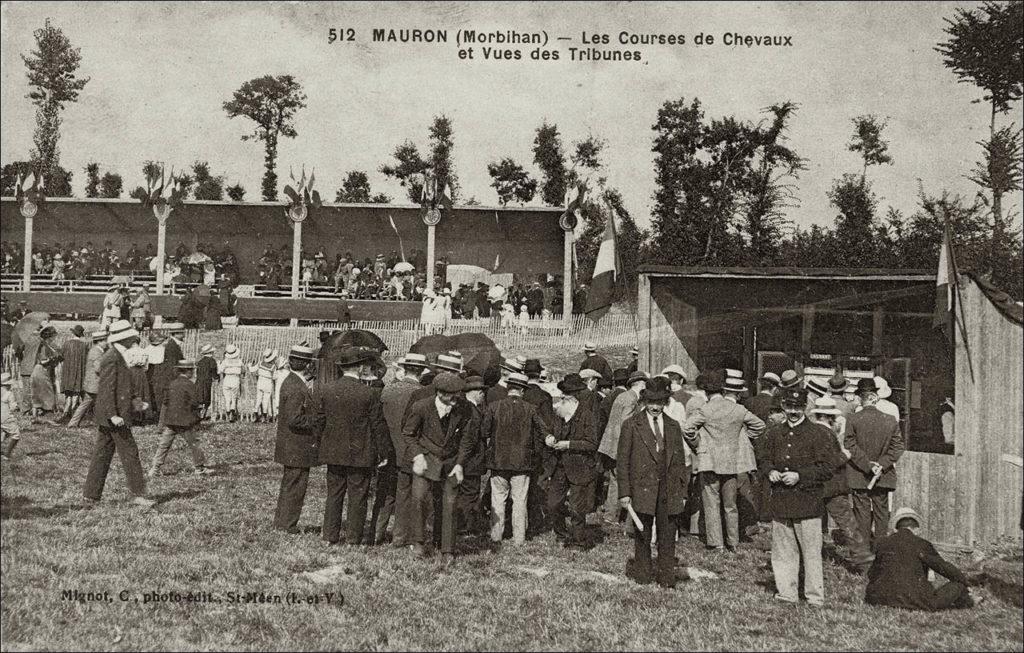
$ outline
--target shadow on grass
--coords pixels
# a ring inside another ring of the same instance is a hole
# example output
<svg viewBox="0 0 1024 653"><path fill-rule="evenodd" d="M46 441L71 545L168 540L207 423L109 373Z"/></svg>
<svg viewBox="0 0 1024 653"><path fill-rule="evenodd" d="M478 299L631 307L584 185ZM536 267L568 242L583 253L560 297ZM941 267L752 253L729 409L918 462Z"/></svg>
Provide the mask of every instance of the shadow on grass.
<svg viewBox="0 0 1024 653"><path fill-rule="evenodd" d="M24 496L15 496L13 497L3 497L0 501L0 520L19 519L34 519L58 517L82 510L81 505L57 505L48 507L39 505L34 505L32 500Z"/></svg>
<svg viewBox="0 0 1024 653"><path fill-rule="evenodd" d="M192 489L190 490L182 490L160 493L154 493L149 497L157 502L158 505L179 499L191 499L204 494L203 490Z"/></svg>

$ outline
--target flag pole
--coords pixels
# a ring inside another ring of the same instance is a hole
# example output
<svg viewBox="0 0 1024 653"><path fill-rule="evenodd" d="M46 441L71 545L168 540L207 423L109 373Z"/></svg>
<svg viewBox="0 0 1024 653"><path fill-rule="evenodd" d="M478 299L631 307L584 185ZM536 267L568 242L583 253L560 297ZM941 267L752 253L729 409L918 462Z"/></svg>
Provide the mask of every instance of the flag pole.
<svg viewBox="0 0 1024 653"><path fill-rule="evenodd" d="M945 218L945 226L949 250L950 262L953 269L954 277L952 281L955 291L955 301L960 318L958 321L954 311L954 320L957 324L962 338L972 383L975 382L973 371L973 367L968 338L965 327L966 320L963 312L962 299L960 288L960 275L953 249L952 236L948 215Z"/></svg>

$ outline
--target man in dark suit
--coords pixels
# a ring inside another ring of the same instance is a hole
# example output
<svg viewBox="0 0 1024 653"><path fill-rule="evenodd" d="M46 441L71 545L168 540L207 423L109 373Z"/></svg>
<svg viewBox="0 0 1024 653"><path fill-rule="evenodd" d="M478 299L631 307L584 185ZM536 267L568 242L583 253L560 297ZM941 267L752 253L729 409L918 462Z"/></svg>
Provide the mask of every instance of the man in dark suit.
<svg viewBox="0 0 1024 653"><path fill-rule="evenodd" d="M466 380L464 391L467 406L471 411L471 422L468 429L474 436L472 449L464 465L464 480L458 487L458 506L459 522L463 528L468 528L474 535L487 530L485 523L486 516L482 503L482 478L486 471L486 448L480 433L483 410L486 405L485 396L487 387L482 376L469 376Z"/></svg>
<svg viewBox="0 0 1024 653"><path fill-rule="evenodd" d="M409 353L398 361L398 368L395 381L380 391L383 414L388 427L395 454L385 467L379 469L371 520L375 544L384 544L388 522L392 513L396 516L392 532L392 541L395 546L405 546L409 521L409 510L412 499L412 477L411 462L405 454L405 446L402 434L402 424L413 394L422 387L419 380L430 372L426 358L423 354Z"/></svg>
<svg viewBox="0 0 1024 653"><path fill-rule="evenodd" d="M422 399L409 407L402 429L407 457L412 461L413 481L412 485L411 538L422 556L430 555L424 537L428 496L432 499L434 511L433 539L447 559L455 556L457 486L464 481L464 469L478 434L473 428L472 409L460 395L466 384L456 373L442 372L434 378L435 397Z"/></svg>
<svg viewBox="0 0 1024 653"><path fill-rule="evenodd" d="M630 351L631 360L627 367L627 374L630 375L638 371L639 355L639 348L633 347Z"/></svg>
<svg viewBox="0 0 1024 653"><path fill-rule="evenodd" d="M352 546L362 544L370 481L376 465L385 463L394 454L380 402L380 391L369 387L360 378L370 373L371 353L361 348L348 348L340 353L337 363L341 375L333 381L313 389L313 403L317 414L324 415L324 426L320 444L319 463L327 465L327 493L322 537L330 544L338 544L340 540L342 509L347 494L348 508L346 519L345 541Z"/></svg>
<svg viewBox="0 0 1024 653"><path fill-rule="evenodd" d="M164 404L161 408L163 424L159 445L148 474L150 480L156 476L175 440L179 436L183 437L189 450L197 476L214 473L205 464L205 455L200 447L194 429L199 419L200 406L197 389L192 378L195 368L195 361L183 360L177 363L178 376L171 382L167 390Z"/></svg>
<svg viewBox="0 0 1024 653"><path fill-rule="evenodd" d="M288 362L290 370L281 383L275 450L275 462L283 466L283 470L273 527L294 534L299 532L298 525L307 489L310 468L319 465L319 456L321 432L315 421L316 415L312 413L312 396L309 385L313 376L312 363L315 358L311 348L301 345L291 347Z"/></svg>
<svg viewBox="0 0 1024 653"><path fill-rule="evenodd" d="M132 377L124 358L126 350L139 342L139 334L127 320L117 320L110 325L108 339L110 347L101 357L99 372L99 385L93 417L99 430L83 492L86 501L94 504L100 501L113 455L116 450L121 460L129 490L134 495L133 502L145 508L151 508L156 502L146 497L146 488L137 445L131 431L134 399Z"/></svg>
<svg viewBox="0 0 1024 653"><path fill-rule="evenodd" d="M631 565L627 560L627 575L642 584L650 583L655 577L659 585L670 588L675 586L675 542L679 516L684 510L690 471L686 465L683 444L684 435L680 424L663 413L671 394L663 377L651 380L639 397L645 408L622 423L616 456L619 503L622 508L635 511L643 528L634 529L634 557ZM656 575L651 560L652 528L656 522L658 531L658 554ZM697 449L698 440L694 436L686 441L693 450Z"/></svg>
<svg viewBox="0 0 1024 653"><path fill-rule="evenodd" d="M162 362L153 366L151 380L154 396L155 410L158 419L162 423L161 411L166 399L166 395L171 383L177 375L176 365L184 358L179 338L183 336L184 330L176 327L169 331L166 339L163 344L164 357Z"/></svg>
<svg viewBox="0 0 1024 653"><path fill-rule="evenodd" d="M536 467L531 476L528 494L528 537L533 537L547 529L550 521L546 516L547 486L553 472L555 460L547 455L550 451L546 449L535 459ZM539 359L527 359L521 369L529 381L523 392L523 399L535 407L538 415L545 423L550 431L554 428L556 420L551 395L541 387L540 375L543 369Z"/></svg>
<svg viewBox="0 0 1024 653"><path fill-rule="evenodd" d="M586 342L584 348L585 360L581 363L580 370L581 372L586 369L591 369L600 373L601 377L611 380L612 374L612 370L606 359L597 352L596 344L592 342Z"/></svg>
<svg viewBox="0 0 1024 653"><path fill-rule="evenodd" d="M596 482L600 475L601 469L597 460L597 449L601 439L601 432L596 425L597 416L589 412L579 410L580 405L576 395L586 387L577 375L571 375L558 384L558 389L563 393L555 409L556 417L552 434L547 437L545 443L552 453L553 469L547 490L547 501L546 512L556 535L571 545L584 545L584 541L586 517L595 507L594 495ZM571 525L566 529L566 517Z"/></svg>
<svg viewBox="0 0 1024 653"><path fill-rule="evenodd" d="M776 374L770 372L763 374L759 381L759 390L758 394L748 398L742 402L750 412L754 413L756 416L767 424L771 413L773 401L778 391L778 386L780 379Z"/></svg>
<svg viewBox="0 0 1024 653"><path fill-rule="evenodd" d="M862 410L853 414L847 420L843 446L850 452L850 461L846 469L849 486L852 493L853 511L864 542L873 546L885 535L889 519L888 493L896 489L897 481L895 465L905 449L903 436L897 419L877 409L878 390L873 379L868 378L858 381L857 392L863 406ZM852 552L863 558L864 551Z"/></svg>
<svg viewBox="0 0 1024 653"><path fill-rule="evenodd" d="M528 313L531 318L540 316L543 310L544 304L544 294L540 283L535 281L526 296L527 300Z"/></svg>
<svg viewBox="0 0 1024 653"><path fill-rule="evenodd" d="M875 559L868 573L869 579L865 594L865 602L869 604L915 610L936 611L950 609L972 607L980 602L972 597L968 588L969 580L959 569L942 558L931 543L919 536L918 532L921 527L921 517L910 508L900 508L894 513L892 521L896 531L879 541ZM928 579L929 569L950 581L937 589Z"/></svg>

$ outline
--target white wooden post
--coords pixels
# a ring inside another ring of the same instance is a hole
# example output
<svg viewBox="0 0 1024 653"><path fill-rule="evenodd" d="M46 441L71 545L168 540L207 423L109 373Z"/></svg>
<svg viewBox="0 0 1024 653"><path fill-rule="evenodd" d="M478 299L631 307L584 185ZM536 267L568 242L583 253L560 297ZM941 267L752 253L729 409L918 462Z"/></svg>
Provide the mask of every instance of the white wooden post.
<svg viewBox="0 0 1024 653"><path fill-rule="evenodd" d="M304 202L286 210L286 214L292 223L293 229L291 299L299 299L299 286L301 267L302 223L308 215L308 209ZM290 318L290 327L298 327L298 318Z"/></svg>
<svg viewBox="0 0 1024 653"><path fill-rule="evenodd" d="M165 286L166 238L166 225L170 214L173 209L168 203L161 206L153 205L153 212L158 222L158 233L156 277L156 294L160 295L164 294Z"/></svg>
<svg viewBox="0 0 1024 653"><path fill-rule="evenodd" d="M433 290L434 286L435 268L435 229L441 218L441 213L439 209L435 208L428 208L424 215L423 220L427 227L427 257L426 286L428 290Z"/></svg>
<svg viewBox="0 0 1024 653"><path fill-rule="evenodd" d="M572 293L572 254L574 238L573 230L564 230L563 278L563 320L565 328L569 329L572 323L573 300Z"/></svg>
<svg viewBox="0 0 1024 653"><path fill-rule="evenodd" d="M26 212L26 205L23 203L21 207L21 212L25 219L24 251L23 262L23 272L22 291L29 292L31 288L32 258L33 226L33 218L36 212L35 204L32 204L30 212Z"/></svg>

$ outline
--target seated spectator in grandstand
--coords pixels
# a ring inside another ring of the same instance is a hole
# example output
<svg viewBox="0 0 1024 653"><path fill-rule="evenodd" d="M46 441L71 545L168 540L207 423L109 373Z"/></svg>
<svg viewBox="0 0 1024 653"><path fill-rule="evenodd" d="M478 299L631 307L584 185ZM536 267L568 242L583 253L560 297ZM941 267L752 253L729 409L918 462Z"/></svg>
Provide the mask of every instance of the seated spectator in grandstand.
<svg viewBox="0 0 1024 653"><path fill-rule="evenodd" d="M180 240L174 252L174 258L179 261L183 259L191 253L188 247Z"/></svg>

